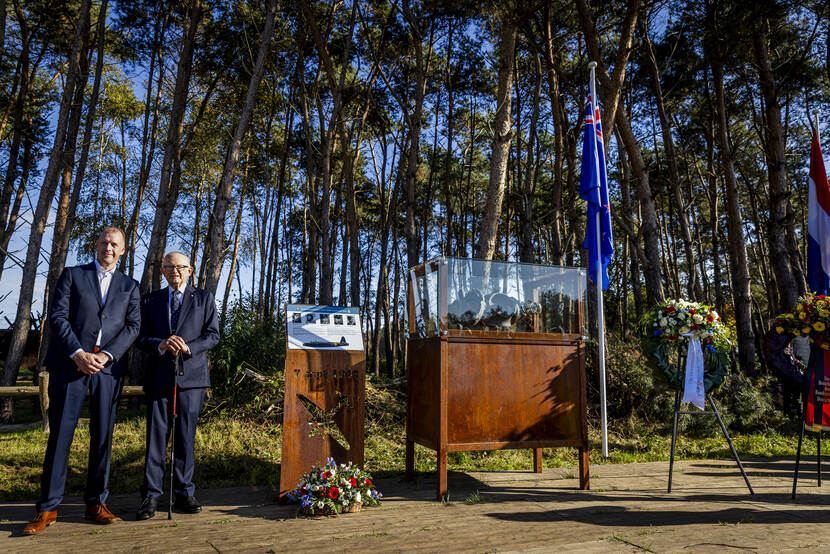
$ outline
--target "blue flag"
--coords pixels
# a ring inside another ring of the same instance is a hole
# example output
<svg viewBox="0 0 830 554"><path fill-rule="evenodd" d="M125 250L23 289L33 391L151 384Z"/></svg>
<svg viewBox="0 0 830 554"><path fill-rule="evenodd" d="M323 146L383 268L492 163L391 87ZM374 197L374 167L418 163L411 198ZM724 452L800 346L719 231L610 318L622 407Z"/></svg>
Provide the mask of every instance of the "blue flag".
<svg viewBox="0 0 830 554"><path fill-rule="evenodd" d="M599 260L602 268L602 289L607 290L609 283L607 268L613 256L613 246L610 205L608 193L600 113L598 108L594 108L591 97L588 97L584 127L584 135L579 196L587 202L587 212L586 231L583 248L588 251L589 267L589 277L596 282L597 264ZM600 234L600 252L598 252L597 235ZM599 213L599 229L597 225L597 213Z"/></svg>

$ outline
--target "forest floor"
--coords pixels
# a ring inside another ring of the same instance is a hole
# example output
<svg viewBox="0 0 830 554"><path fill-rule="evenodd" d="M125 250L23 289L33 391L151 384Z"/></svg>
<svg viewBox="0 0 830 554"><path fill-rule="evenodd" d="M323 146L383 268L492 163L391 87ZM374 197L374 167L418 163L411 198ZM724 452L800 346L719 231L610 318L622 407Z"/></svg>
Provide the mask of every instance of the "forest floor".
<svg viewBox="0 0 830 554"><path fill-rule="evenodd" d="M413 551L436 552L550 552L554 551L621 552L828 551L830 543L830 495L816 486L815 463L804 464L796 500L791 500L793 458L744 460L755 494L750 495L732 460L684 461L676 464L672 494L666 492L668 467L666 462L591 465L591 491L580 491L572 472L554 467L539 474L530 471L452 472L449 477L450 496L447 502L435 501L435 475L422 473L414 482L402 481L398 475L376 480L385 497L381 506L334 517L297 517L295 507L276 504L274 491L268 487L241 487L198 490L199 498L206 504L203 513L195 515L175 514L170 522L163 507L153 520L134 522L138 499L136 494L111 496L110 507L126 520L106 527L92 525L82 519L83 505L80 497L67 498L61 507L57 523L36 537L21 537L20 532L33 507L27 502L0 502L0 552L219 552L230 551L273 552Z"/></svg>

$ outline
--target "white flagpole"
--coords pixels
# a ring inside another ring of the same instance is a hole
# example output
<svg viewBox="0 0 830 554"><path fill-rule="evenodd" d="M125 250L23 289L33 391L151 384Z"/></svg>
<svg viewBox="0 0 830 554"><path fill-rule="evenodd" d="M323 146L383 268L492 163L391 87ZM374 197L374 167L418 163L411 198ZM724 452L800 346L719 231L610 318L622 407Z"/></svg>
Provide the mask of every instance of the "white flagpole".
<svg viewBox="0 0 830 554"><path fill-rule="evenodd" d="M597 316L598 326L600 394L601 408L602 454L603 459L608 459L608 435L606 393L605 335L604 326L604 312L602 286L602 274L601 251L602 242L601 231L601 215L599 210L596 215L597 269L595 279L597 290ZM590 72L590 91L592 102L592 118L593 134L592 138L596 143L596 129L597 123L596 118L598 103L596 92L595 73L597 62L591 61L588 65ZM595 164L597 179L600 180L600 169L598 153L595 147ZM604 149L604 143L600 142L598 147ZM600 187L599 197L600 205L602 200Z"/></svg>
<svg viewBox="0 0 830 554"><path fill-rule="evenodd" d="M820 146L820 138L819 117L819 110L815 110L811 113L813 114L815 130L819 144Z"/></svg>

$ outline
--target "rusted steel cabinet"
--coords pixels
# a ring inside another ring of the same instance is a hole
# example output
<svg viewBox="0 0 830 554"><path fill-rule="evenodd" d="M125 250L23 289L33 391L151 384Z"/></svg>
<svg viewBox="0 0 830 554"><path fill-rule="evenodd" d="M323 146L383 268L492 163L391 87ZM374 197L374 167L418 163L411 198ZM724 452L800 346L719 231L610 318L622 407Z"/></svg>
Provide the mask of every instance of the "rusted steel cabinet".
<svg viewBox="0 0 830 554"><path fill-rule="evenodd" d="M437 497L447 495L447 452L519 448L534 449L534 470L542 471L542 448L566 446L579 448L580 489L589 487L584 336L585 274L582 269L439 257L409 271L409 317L406 469L409 476L414 469L414 443L436 450L438 473Z"/></svg>

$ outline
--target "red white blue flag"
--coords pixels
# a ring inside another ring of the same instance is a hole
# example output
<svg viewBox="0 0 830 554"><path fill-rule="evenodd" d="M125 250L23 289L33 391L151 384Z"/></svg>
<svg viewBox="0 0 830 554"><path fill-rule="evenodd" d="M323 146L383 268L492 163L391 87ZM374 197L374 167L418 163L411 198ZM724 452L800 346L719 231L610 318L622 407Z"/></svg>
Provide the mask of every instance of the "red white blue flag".
<svg viewBox="0 0 830 554"><path fill-rule="evenodd" d="M821 295L830 295L830 190L818 136L814 131L812 139L809 180L808 205L808 236L807 277L810 290ZM811 380L808 386L807 403L805 410L805 424L807 428L816 431L830 428L830 388L825 376L830 368L830 351L819 349L813 344L811 350L809 373Z"/></svg>
<svg viewBox="0 0 830 554"><path fill-rule="evenodd" d="M596 282L597 267L598 259L601 263L602 271L602 289L607 290L609 283L607 268L613 256L613 243L604 151L600 113L598 107L594 107L589 95L586 109L579 195L588 204L585 239L582 248L588 250L588 276ZM596 215L600 215L598 228ZM597 235L600 237L599 253Z"/></svg>
<svg viewBox="0 0 830 554"><path fill-rule="evenodd" d="M818 294L830 295L830 188L825 170L820 144L816 133L813 132L809 176L808 209L808 230L807 277L809 289Z"/></svg>

